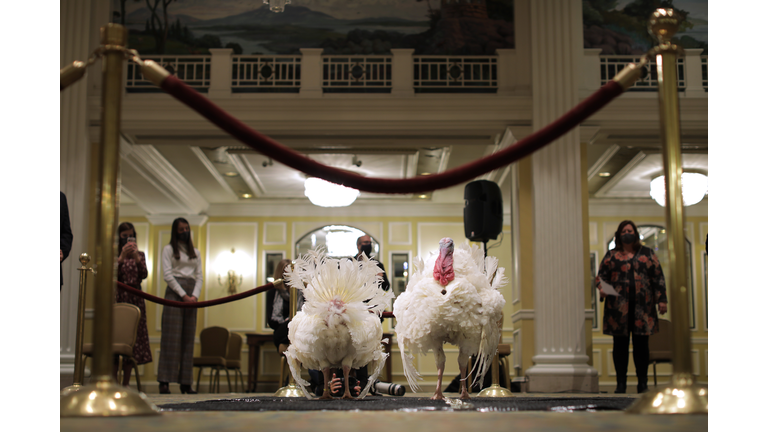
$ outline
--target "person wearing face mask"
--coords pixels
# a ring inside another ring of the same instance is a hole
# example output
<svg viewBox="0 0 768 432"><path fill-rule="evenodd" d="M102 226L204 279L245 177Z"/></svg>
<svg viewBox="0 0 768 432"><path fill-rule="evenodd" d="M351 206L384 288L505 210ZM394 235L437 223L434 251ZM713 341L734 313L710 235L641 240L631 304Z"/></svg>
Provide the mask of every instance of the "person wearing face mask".
<svg viewBox="0 0 768 432"><path fill-rule="evenodd" d="M136 239L135 227L129 222L123 222L118 227L118 259L117 280L141 291L141 281L147 278L148 272L144 253L138 250ZM134 359L138 365L152 362L152 358L148 335L146 308L144 299L126 291L118 289L115 292L115 303L128 303L138 306L141 312L133 353ZM123 363L123 380L122 385L129 386L131 374L131 364ZM114 372L116 378L118 366L116 357Z"/></svg>
<svg viewBox="0 0 768 432"><path fill-rule="evenodd" d="M197 309L163 306L161 333L161 348L158 372L159 392L163 394L170 394L169 382L178 382L182 393L196 394L191 387L193 379L193 352L196 328ZM164 299L187 302L197 302L201 291L203 281L200 254L199 250L195 249L190 234L189 224L183 217L173 220L170 243L164 247L162 252L163 278L167 285Z"/></svg>
<svg viewBox="0 0 768 432"><path fill-rule="evenodd" d="M356 258L359 261L363 259L362 256L365 255L371 260L373 256L372 245L372 241L371 236L365 235L357 238L357 244L358 254ZM381 271L382 272L377 274L382 277L381 289L387 292L390 288L390 284L387 277L384 267L381 261L377 260L377 264Z"/></svg>
<svg viewBox="0 0 768 432"><path fill-rule="evenodd" d="M601 263L596 280L597 287L600 292L601 301L605 300L603 320L603 333L614 337L613 359L617 376L617 387L614 393L626 393L626 386L630 336L632 339L633 355L638 383L637 388L638 394L647 391L647 371L649 360L648 336L658 332L657 304L659 313L663 314L667 312L667 299L664 275L660 264L653 250L641 244L636 225L630 219L620 223L615 235L615 247L606 254ZM612 286L617 295L609 295L603 290L602 281Z"/></svg>

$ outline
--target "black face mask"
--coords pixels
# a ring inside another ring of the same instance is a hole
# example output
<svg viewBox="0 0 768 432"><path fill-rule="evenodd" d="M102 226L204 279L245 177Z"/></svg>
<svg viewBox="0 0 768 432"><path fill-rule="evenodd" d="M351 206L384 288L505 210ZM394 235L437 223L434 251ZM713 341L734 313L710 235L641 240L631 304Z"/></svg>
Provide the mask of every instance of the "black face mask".
<svg viewBox="0 0 768 432"><path fill-rule="evenodd" d="M633 234L623 234L621 237L621 242L624 244L633 244L635 240L635 235Z"/></svg>
<svg viewBox="0 0 768 432"><path fill-rule="evenodd" d="M372 245L370 244L365 244L361 245L361 251L363 254L364 252L366 256L370 258L372 253Z"/></svg>
<svg viewBox="0 0 768 432"><path fill-rule="evenodd" d="M178 233L177 236L178 241L183 242L185 243L189 241L190 236L190 232L186 231L188 232Z"/></svg>

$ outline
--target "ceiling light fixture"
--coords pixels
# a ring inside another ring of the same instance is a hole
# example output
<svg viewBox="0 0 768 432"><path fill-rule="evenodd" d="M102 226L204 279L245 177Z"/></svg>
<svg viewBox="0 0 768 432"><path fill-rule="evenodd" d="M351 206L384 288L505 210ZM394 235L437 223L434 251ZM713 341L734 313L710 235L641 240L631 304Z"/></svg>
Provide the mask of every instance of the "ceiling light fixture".
<svg viewBox="0 0 768 432"><path fill-rule="evenodd" d="M304 185L305 187L305 194L314 205L324 207L343 207L351 205L357 198L361 194L358 190L332 183L322 179L314 177L306 178Z"/></svg>
<svg viewBox="0 0 768 432"><path fill-rule="evenodd" d="M243 193L241 196L243 197L241 198L245 198L247 199L252 197L252 195L247 193Z"/></svg>
<svg viewBox="0 0 768 432"><path fill-rule="evenodd" d="M290 4L292 0L263 0L263 3L268 5L270 10L276 13L283 12L284 12L284 9L285 5Z"/></svg>
<svg viewBox="0 0 768 432"><path fill-rule="evenodd" d="M597 174L599 175L597 176L602 177L609 177L611 175L610 172L601 172Z"/></svg>
<svg viewBox="0 0 768 432"><path fill-rule="evenodd" d="M683 172L682 177L683 206L689 206L694 205L700 202L708 192L708 177L703 174L692 172ZM650 196L663 208L666 204L665 177L663 175L653 179L650 184Z"/></svg>
<svg viewBox="0 0 768 432"><path fill-rule="evenodd" d="M238 176L238 173L236 172L225 172L224 175L228 177L234 177Z"/></svg>

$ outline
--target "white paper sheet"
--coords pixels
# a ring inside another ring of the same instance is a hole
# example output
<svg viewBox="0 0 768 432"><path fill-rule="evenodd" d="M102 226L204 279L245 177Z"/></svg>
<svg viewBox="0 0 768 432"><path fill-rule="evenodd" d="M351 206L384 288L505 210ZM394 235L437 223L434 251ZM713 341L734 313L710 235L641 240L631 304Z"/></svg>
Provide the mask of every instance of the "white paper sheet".
<svg viewBox="0 0 768 432"><path fill-rule="evenodd" d="M601 278L600 279L601 285L600 285L602 290L606 295L613 296L617 296L619 295L614 288L614 287L606 282Z"/></svg>

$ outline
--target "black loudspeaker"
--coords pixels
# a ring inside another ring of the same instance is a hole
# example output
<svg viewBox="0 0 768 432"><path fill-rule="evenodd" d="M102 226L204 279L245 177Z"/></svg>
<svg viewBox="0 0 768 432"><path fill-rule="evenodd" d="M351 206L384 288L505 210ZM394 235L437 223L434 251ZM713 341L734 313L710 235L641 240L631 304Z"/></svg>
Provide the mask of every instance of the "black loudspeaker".
<svg viewBox="0 0 768 432"><path fill-rule="evenodd" d="M495 182L484 180L478 180L469 183L465 186L464 197L465 201L464 216L464 223L465 237L472 241L486 242L490 239L496 239L502 230L503 222L502 195L499 187Z"/></svg>

